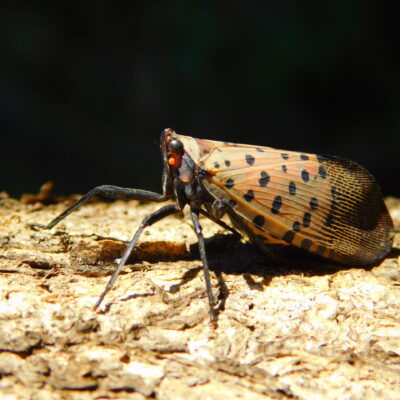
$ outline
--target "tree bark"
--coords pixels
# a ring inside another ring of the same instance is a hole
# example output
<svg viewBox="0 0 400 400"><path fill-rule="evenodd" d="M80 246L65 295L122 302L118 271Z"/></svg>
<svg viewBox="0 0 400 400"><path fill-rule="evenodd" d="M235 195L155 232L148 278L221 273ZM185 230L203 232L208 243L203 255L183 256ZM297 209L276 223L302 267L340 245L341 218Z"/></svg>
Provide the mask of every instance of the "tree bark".
<svg viewBox="0 0 400 400"><path fill-rule="evenodd" d="M0 206L0 397L24 399L92 399L97 397L136 399L225 399L235 398L258 399L353 399L400 399L400 279L399 260L400 234L395 237L395 248L380 265L363 269L323 264L306 258L286 259L279 263L268 259L258 248L244 240L239 240L207 219L202 219L215 297L218 301L217 325L210 324L207 296L194 233L188 215L169 217L146 230L129 262L97 312L92 309L115 267L115 263L143 218L161 205L119 201L112 203L92 202L71 215L50 231L33 229L25 225L30 222L47 223L67 207L67 201L47 206L40 203L24 204L3 194ZM400 219L400 200L389 199L388 203L397 227Z"/></svg>

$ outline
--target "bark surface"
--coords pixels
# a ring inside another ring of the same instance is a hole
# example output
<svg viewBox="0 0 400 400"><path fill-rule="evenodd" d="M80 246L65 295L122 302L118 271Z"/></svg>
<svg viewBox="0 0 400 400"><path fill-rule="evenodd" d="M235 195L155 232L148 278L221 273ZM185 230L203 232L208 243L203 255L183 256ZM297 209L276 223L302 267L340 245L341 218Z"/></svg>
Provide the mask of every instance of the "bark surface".
<svg viewBox="0 0 400 400"><path fill-rule="evenodd" d="M51 230L35 230L25 225L30 222L47 223L71 203L67 201L47 206L39 202L24 204L3 194L0 203L0 399L82 399L107 398L140 399L233 399L400 399L400 234L395 237L394 249L380 265L367 268L347 268L289 255L281 264L270 260L252 244L239 240L207 219L202 219L211 272L213 289L219 308L217 326L210 325L207 296L194 233L188 215L169 217L146 230L137 249L97 313L92 308L115 267L115 263L142 219L160 205L118 201L113 203L93 202L83 207ZM396 227L400 220L400 200L387 199Z"/></svg>

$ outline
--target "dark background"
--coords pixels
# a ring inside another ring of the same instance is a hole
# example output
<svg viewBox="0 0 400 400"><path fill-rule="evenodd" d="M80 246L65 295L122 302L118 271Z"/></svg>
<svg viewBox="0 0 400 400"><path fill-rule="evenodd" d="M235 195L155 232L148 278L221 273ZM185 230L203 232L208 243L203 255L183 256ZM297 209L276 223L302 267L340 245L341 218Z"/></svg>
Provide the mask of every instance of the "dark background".
<svg viewBox="0 0 400 400"><path fill-rule="evenodd" d="M400 195L398 154L400 142L400 65L394 60L399 53L399 41L395 31L399 15L384 2L347 1L342 2L310 2L284 1L269 3L265 1L211 2L170 1L114 2L61 1L35 2L22 6L16 2L0 6L0 123L1 135L0 188L14 196L37 191L46 180L54 180L56 194L84 193L98 184L112 184L160 191L161 169L158 142L161 130L170 126L180 133L197 137L262 145L293 150L340 155L360 162L376 176L385 194Z"/></svg>

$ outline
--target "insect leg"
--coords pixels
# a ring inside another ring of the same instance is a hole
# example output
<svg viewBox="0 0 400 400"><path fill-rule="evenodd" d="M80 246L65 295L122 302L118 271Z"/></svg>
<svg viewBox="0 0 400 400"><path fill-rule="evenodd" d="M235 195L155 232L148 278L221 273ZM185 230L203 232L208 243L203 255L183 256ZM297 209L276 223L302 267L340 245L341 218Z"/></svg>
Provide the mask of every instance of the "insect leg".
<svg viewBox="0 0 400 400"><path fill-rule="evenodd" d="M202 209L199 209L199 213L203 215L211 220L215 223L219 225L223 228L229 231L238 237L241 237L241 234L236 230L224 222L220 220L216 219L216 218L206 211Z"/></svg>
<svg viewBox="0 0 400 400"><path fill-rule="evenodd" d="M199 222L199 210L195 209L191 209L191 215L194 227L198 240L200 254L202 261L205 280L210 309L210 318L211 322L215 322L215 311L214 309L215 303L212 291L210 279L208 263L206 254L204 238L202 232L202 228Z"/></svg>
<svg viewBox="0 0 400 400"><path fill-rule="evenodd" d="M224 215L226 211L227 207L227 204L225 200L220 198L216 199L215 199L211 206L211 210L210 211L213 216L217 219L221 219Z"/></svg>
<svg viewBox="0 0 400 400"><path fill-rule="evenodd" d="M168 197L165 193L163 194L137 189L124 188L110 185L103 185L94 188L86 194L80 199L69 207L63 212L46 225L35 223L28 224L29 226L50 229L52 228L74 211L87 202L93 197L97 195L112 199L133 200L137 200L161 202L166 200Z"/></svg>
<svg viewBox="0 0 400 400"><path fill-rule="evenodd" d="M132 239L129 243L122 256L117 267L113 273L103 292L101 294L99 298L94 307L94 310L98 308L102 302L104 298L111 288L119 275L122 269L130 255L138 240L141 234L145 228L166 217L173 214L182 211L178 204L168 204L149 215L145 217L140 226L137 230Z"/></svg>

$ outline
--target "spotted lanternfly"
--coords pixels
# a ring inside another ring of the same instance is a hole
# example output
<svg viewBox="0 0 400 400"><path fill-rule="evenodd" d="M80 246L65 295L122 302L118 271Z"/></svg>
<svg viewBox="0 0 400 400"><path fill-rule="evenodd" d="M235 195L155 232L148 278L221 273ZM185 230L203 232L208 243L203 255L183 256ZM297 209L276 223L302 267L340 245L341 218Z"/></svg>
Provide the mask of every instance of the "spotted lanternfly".
<svg viewBox="0 0 400 400"><path fill-rule="evenodd" d="M115 199L131 199L162 202L172 198L177 203L165 205L144 219L126 249L118 265L95 307L99 306L115 281L144 229L167 216L179 212L188 204L199 245L210 308L211 320L215 320L214 299L212 293L204 241L198 215L202 214L227 229L236 231L220 220L226 213L235 227L246 234L266 251L274 244L291 245L330 260L350 266L360 266L372 264L384 258L391 248L393 233L393 224L383 200L379 186L371 174L355 162L336 157L277 150L272 148L199 139L176 134L172 129L165 129L161 136L161 151L164 165L162 194L141 190L104 185L94 188L47 225L31 224L32 226L50 229L96 194Z"/></svg>

